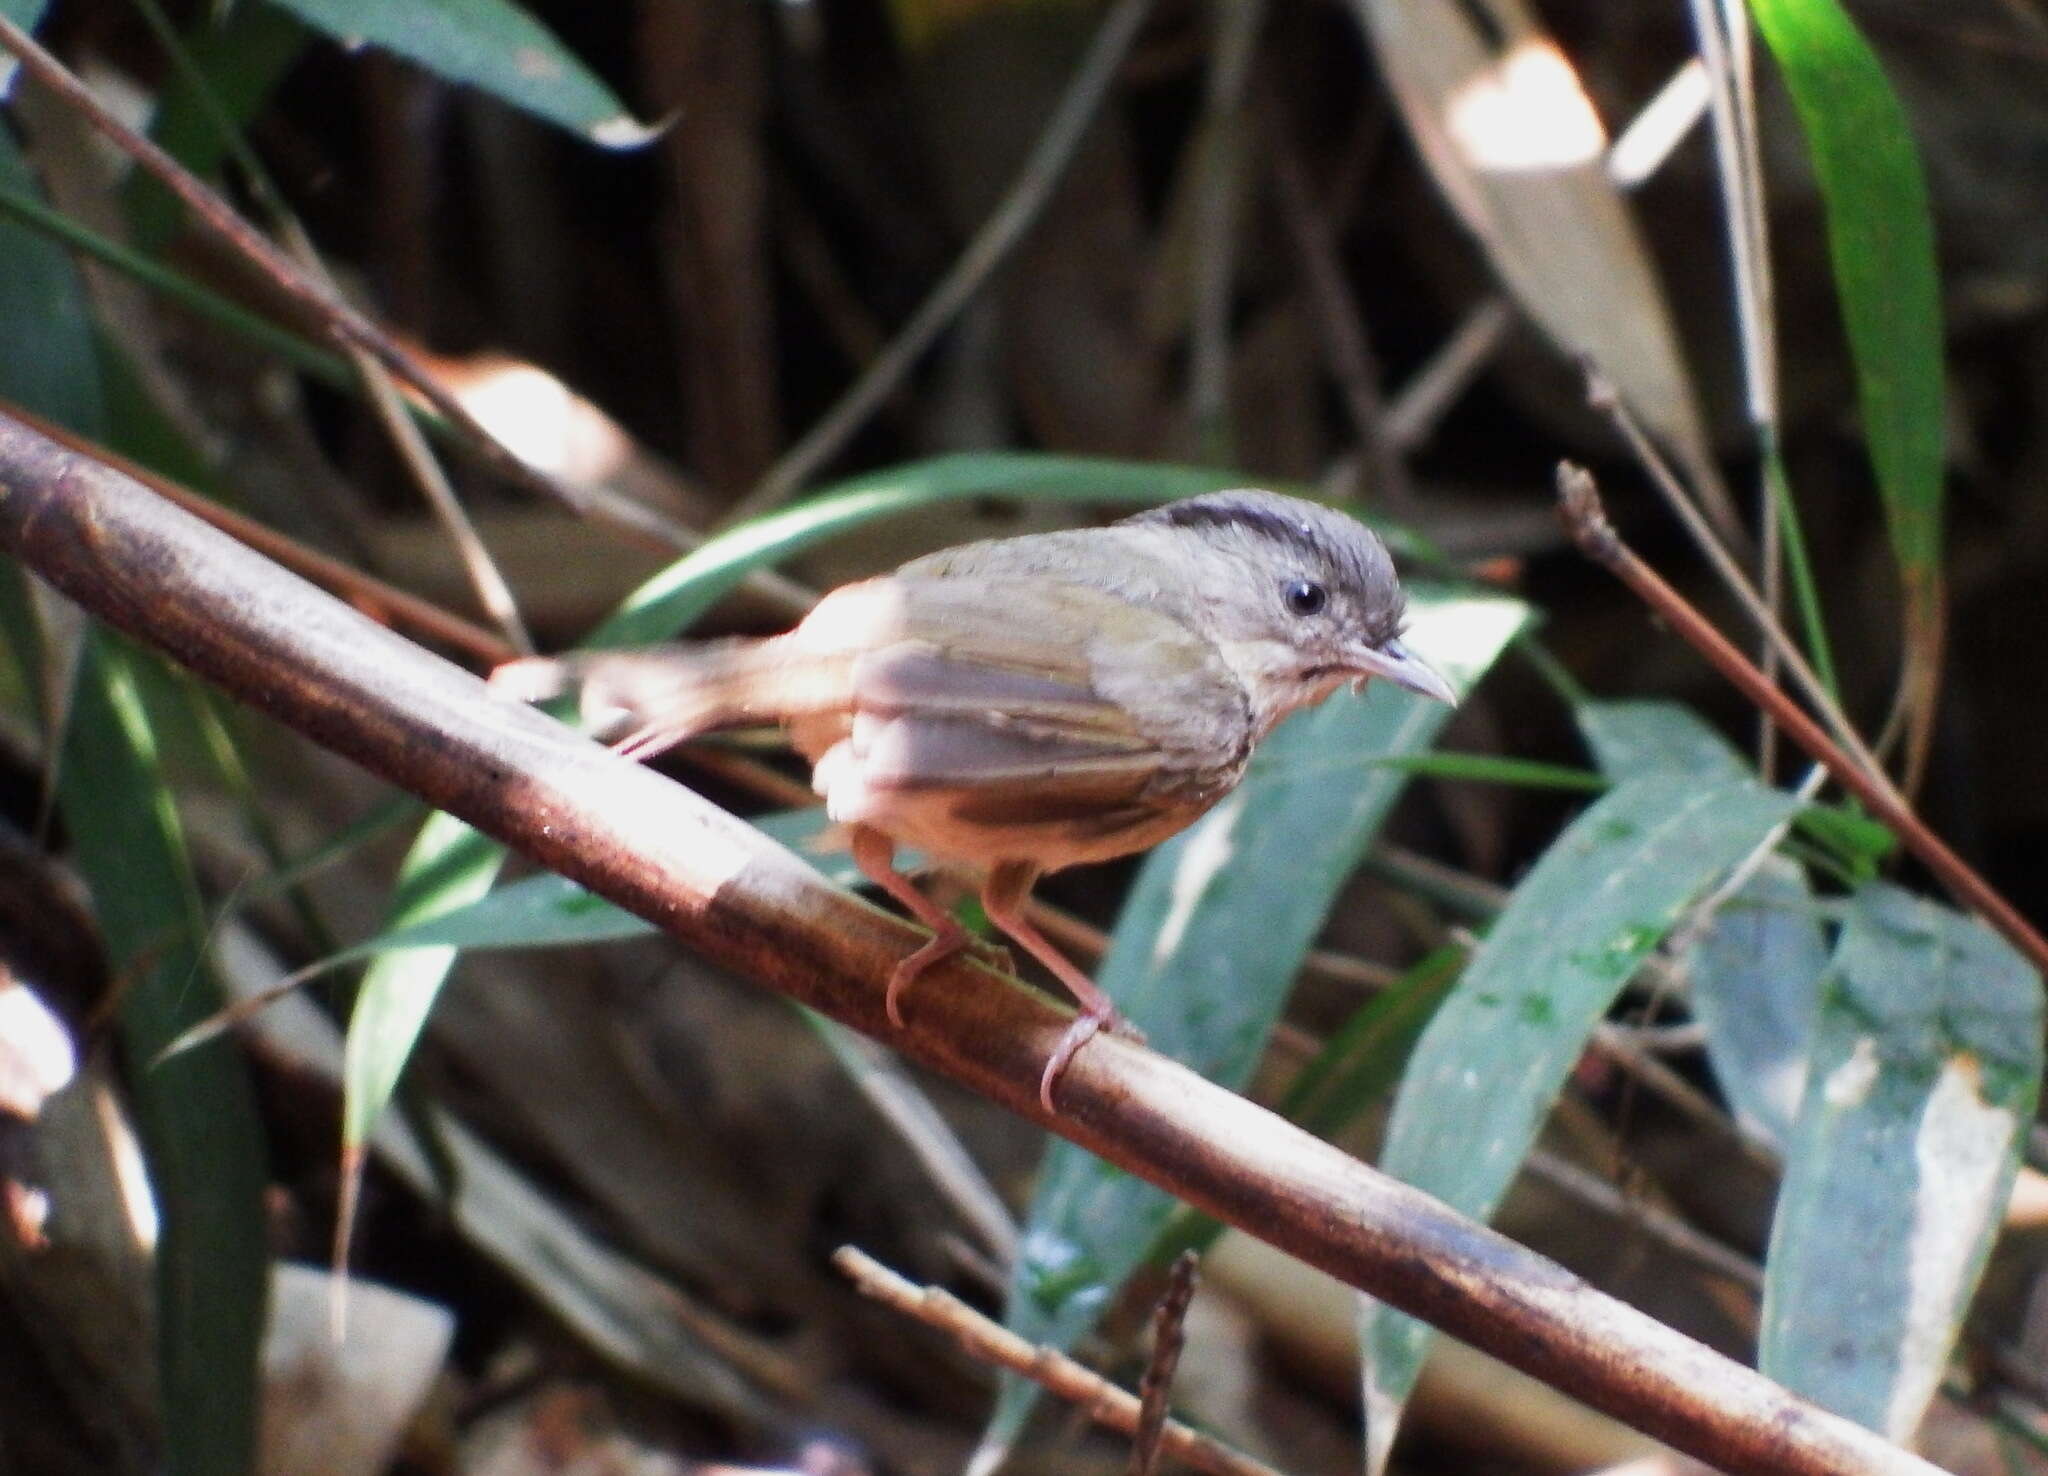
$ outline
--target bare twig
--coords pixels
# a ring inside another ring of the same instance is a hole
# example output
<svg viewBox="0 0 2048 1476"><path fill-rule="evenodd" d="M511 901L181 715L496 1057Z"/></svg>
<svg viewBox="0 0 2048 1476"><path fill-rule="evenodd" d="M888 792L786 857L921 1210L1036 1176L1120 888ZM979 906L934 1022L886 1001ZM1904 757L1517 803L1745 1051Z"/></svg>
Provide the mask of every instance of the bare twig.
<svg viewBox="0 0 2048 1476"><path fill-rule="evenodd" d="M1220 464L1230 460L1229 385L1232 293L1237 262L1239 217L1243 194L1246 135L1244 100L1256 38L1265 14L1264 0L1224 0L1210 7L1216 25L1207 68L1203 113L1191 146L1195 223L1188 397L1197 442Z"/></svg>
<svg viewBox="0 0 2048 1476"><path fill-rule="evenodd" d="M967 957L934 968L915 991L904 1026L891 1024L884 1005L887 977L922 934L828 883L748 825L528 708L492 698L484 684L352 612L109 468L69 453L14 421L0 420L0 546L80 604L272 716L658 926L702 956L888 1043L929 1067L1219 1218L1735 1476L1933 1476L1929 1464L1592 1288L1552 1263L1135 1043L1104 1034L1077 1055L1062 1076L1057 1112L1037 1101L1045 1062L1071 1026L1071 1012Z"/></svg>
<svg viewBox="0 0 2048 1476"><path fill-rule="evenodd" d="M933 1102L893 1057L868 1038L811 1016L826 1046L863 1096L906 1144L932 1185L975 1236L980 1257L1005 1271L1016 1258L1018 1229L1004 1201Z"/></svg>
<svg viewBox="0 0 2048 1476"><path fill-rule="evenodd" d="M1141 1414L1140 1399L1056 1350L1034 1344L976 1312L940 1287L919 1287L850 1245L835 1251L832 1262L863 1294L953 1337L970 1356L1027 1377L1105 1426L1130 1436L1138 1433ZM1161 1448L1172 1457L1217 1476L1279 1476L1273 1469L1177 1422L1167 1421L1161 1433Z"/></svg>
<svg viewBox="0 0 2048 1476"><path fill-rule="evenodd" d="M536 651L509 585L403 399L388 369L361 346L344 341L341 346L349 359L380 427L452 544L478 603L520 655L531 655ZM304 270L338 297L339 292L313 244L295 217L284 213L275 223Z"/></svg>
<svg viewBox="0 0 2048 1476"><path fill-rule="evenodd" d="M1385 419L1385 435L1395 453L1413 452L1428 440L1436 425L1502 343L1514 321L1513 309L1505 294L1494 293L1478 304L1461 322L1453 334L1392 398Z"/></svg>
<svg viewBox="0 0 2048 1476"><path fill-rule="evenodd" d="M1607 520L1594 479L1583 469L1565 462L1558 470L1559 491L1566 525L1586 555L1616 575L1744 695L1770 713L1789 738L1830 771L1836 781L1862 801L1943 884L1960 904L1977 911L2038 969L2048 973L2048 942L2009 902L1926 826L1879 770L1873 773L1862 761L1854 760L1802 709L1774 685L1706 619L1623 543Z"/></svg>
<svg viewBox="0 0 2048 1476"><path fill-rule="evenodd" d="M1151 0L1121 0L1104 20L1067 89L1006 195L942 278L884 350L825 415L783 455L729 516L734 521L769 510L788 499L837 453L891 393L1021 239L1047 203L1105 97L1150 9Z"/></svg>
<svg viewBox="0 0 2048 1476"><path fill-rule="evenodd" d="M1590 378L1589 400L1612 418L1658 489L1723 582L1832 733L1836 743L1854 760L1870 784L1888 791L1899 807L1907 806L1878 759L1778 619L1775 611L1743 572L1721 539L1708 527L1649 436L1606 381L1596 374Z"/></svg>
<svg viewBox="0 0 2048 1476"><path fill-rule="evenodd" d="M1153 1316L1153 1348L1139 1385L1139 1415L1128 1468L1130 1476L1153 1476L1163 1449L1174 1379L1185 1343L1184 1322L1194 1294L1200 1257L1192 1250L1185 1250L1175 1258L1169 1272L1169 1281Z"/></svg>
<svg viewBox="0 0 2048 1476"><path fill-rule="evenodd" d="M1321 337L1328 365L1374 473L1372 491L1397 509L1416 506L1411 478L1389 431L1387 407L1381 389L1380 368L1360 309L1340 266L1328 222L1311 193L1303 164L1290 141L1283 138L1276 143L1273 164L1282 218L1295 243L1306 288L1315 307L1311 316Z"/></svg>
<svg viewBox="0 0 2048 1476"><path fill-rule="evenodd" d="M364 350L420 394L460 436L479 461L497 473L571 509L671 548L693 548L696 537L659 513L602 487L573 485L525 462L495 437L418 359L363 313L311 278L210 188L151 141L124 123L79 79L12 20L0 14L0 47L13 54L27 73L81 115L101 134L174 194L195 217L249 263L281 294L310 313L338 343Z"/></svg>
<svg viewBox="0 0 2048 1476"><path fill-rule="evenodd" d="M1524 1164L1529 1174L1577 1201L1637 1229L1670 1252L1715 1275L1725 1277L1755 1294L1762 1290L1763 1272L1758 1264L1664 1210L1627 1193L1609 1181L1556 1154L1540 1148L1532 1151Z"/></svg>

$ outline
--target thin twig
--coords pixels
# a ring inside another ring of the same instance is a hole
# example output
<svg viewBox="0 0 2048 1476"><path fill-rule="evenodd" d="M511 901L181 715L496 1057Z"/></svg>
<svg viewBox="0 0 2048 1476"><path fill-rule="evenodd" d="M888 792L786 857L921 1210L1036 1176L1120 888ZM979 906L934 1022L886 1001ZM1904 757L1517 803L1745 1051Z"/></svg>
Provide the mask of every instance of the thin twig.
<svg viewBox="0 0 2048 1476"><path fill-rule="evenodd" d="M1759 592L1743 572L1723 542L1705 522L1679 484L1673 471L1637 420L1607 382L1595 374L1589 378L1589 400L1612 418L1658 489L1721 579L1833 734L1834 742L1856 763L1868 783L1889 793L1898 807L1908 807L1876 757Z"/></svg>
<svg viewBox="0 0 2048 1476"><path fill-rule="evenodd" d="M1706 1093L1643 1046L1633 1034L1609 1020L1597 1021L1587 1042L1592 1049L1656 1095L1693 1125L1719 1135L1759 1167L1774 1171L1782 1166L1778 1151L1751 1134ZM1661 987L1674 981L1669 965L1655 959L1645 969Z"/></svg>
<svg viewBox="0 0 2048 1476"><path fill-rule="evenodd" d="M1191 1248L1178 1255L1170 1266L1168 1284L1154 1312L1152 1349L1139 1386L1139 1415L1128 1466L1129 1476L1153 1476L1163 1449L1174 1380L1185 1343L1184 1323L1195 1291L1200 1257Z"/></svg>
<svg viewBox="0 0 2048 1476"><path fill-rule="evenodd" d="M1229 382L1233 290L1238 250L1239 217L1244 187L1245 135L1244 99L1257 35L1265 13L1264 0L1217 0L1210 6L1216 31L1210 50L1202 116L1192 144L1194 211L1191 332L1188 389L1190 418L1206 458L1220 464L1229 464L1231 441Z"/></svg>
<svg viewBox="0 0 2048 1476"><path fill-rule="evenodd" d="M412 417L388 369L359 345L342 343L377 422L454 547L478 603L520 655L533 655L536 649L508 583L416 421ZM285 213L276 222L290 248L308 274L339 296L332 278L296 217Z"/></svg>
<svg viewBox="0 0 2048 1476"><path fill-rule="evenodd" d="M1044 208L1103 101L1151 7L1152 0L1121 0L1103 22L1066 91L1010 189L943 277L883 351L827 413L771 467L758 485L732 509L731 522L780 506L833 458L891 393L1011 251Z"/></svg>
<svg viewBox="0 0 2048 1476"><path fill-rule="evenodd" d="M1432 436L1437 423L1498 349L1515 319L1512 305L1504 294L1495 292L1472 309L1428 362L1391 398L1385 420L1387 443L1398 453L1414 452Z"/></svg>
<svg viewBox="0 0 2048 1476"><path fill-rule="evenodd" d="M173 193L196 218L256 269L277 291L312 314L335 341L366 351L422 396L446 421L487 468L575 511L670 547L688 550L696 545L696 536L657 512L601 486L576 486L528 463L503 444L406 349L361 311L307 276L283 251L244 220L228 203L162 149L118 118L88 87L16 23L0 13L0 47L16 56L25 72L83 116L103 136Z"/></svg>
<svg viewBox="0 0 2048 1476"><path fill-rule="evenodd" d="M1055 1349L1034 1344L980 1314L942 1288L916 1285L849 1244L834 1252L833 1264L862 1294L954 1338L969 1356L1027 1377L1106 1427L1133 1436L1140 1430L1140 1399ZM1161 1433L1161 1448L1173 1457L1215 1476L1280 1476L1271 1468L1177 1422L1167 1421Z"/></svg>
<svg viewBox="0 0 2048 1476"><path fill-rule="evenodd" d="M2048 941L1998 892L1930 830L1879 771L1873 776L1755 667L1734 645L1623 543L1606 518L1593 477L1582 468L1564 462L1557 473L1565 524L1585 554L1624 581L1664 621L1749 699L1769 711L1786 735L1861 801L1927 866L1960 904L1978 912L2040 971L2048 972Z"/></svg>
<svg viewBox="0 0 2048 1476"><path fill-rule="evenodd" d="M937 966L921 984L903 1025L892 1023L884 1004L888 977L921 934L828 883L743 822L521 705L493 699L481 682L350 611L107 467L67 452L14 421L0 420L0 548L97 615L277 719L659 927L707 959L834 1017L1150 1183L1734 1476L1932 1476L1930 1464L1585 1284L1554 1264L1133 1042L1102 1034L1067 1065L1052 1112L1038 1101L1045 1062L1072 1026L1071 1011L966 957Z"/></svg>
<svg viewBox="0 0 2048 1476"><path fill-rule="evenodd" d="M1389 430L1389 414L1381 388L1381 370L1360 308L1342 271L1327 220L1311 194L1302 160L1288 139L1276 141L1273 163L1282 219L1296 247L1305 286L1315 307L1311 316L1322 339L1326 361L1374 473L1372 491L1396 509L1417 506L1411 478Z"/></svg>
<svg viewBox="0 0 2048 1476"><path fill-rule="evenodd" d="M462 504L387 369L358 345L342 344L383 431L450 538L479 603L519 654L532 655L535 649L509 585ZM340 292L313 242L233 120L156 0L133 1L207 120L217 142L241 166L247 187L275 231L282 235L291 254L314 281L338 300Z"/></svg>
<svg viewBox="0 0 2048 1476"><path fill-rule="evenodd" d="M1772 284L1760 156L1758 148L1747 10L1740 0L1691 0L1695 31L1708 84L1716 159L1735 295L1735 311L1747 406L1762 454L1759 461L1760 559L1763 602L1775 618L1782 609L1785 543L1779 500L1785 490L1772 472L1778 429L1777 349L1772 314ZM1758 769L1768 783L1775 771L1776 733L1767 716L1760 715ZM1767 635L1759 655L1760 670L1775 687L1780 658Z"/></svg>
<svg viewBox="0 0 2048 1476"><path fill-rule="evenodd" d="M870 1039L814 1014L809 1016L823 1041L852 1083L910 1150L929 1182L975 1236L980 1257L1005 1271L1015 1262L1019 1232L1012 1214L952 1127L910 1075L890 1054Z"/></svg>
<svg viewBox="0 0 2048 1476"><path fill-rule="evenodd" d="M1575 1200L1628 1224L1672 1253L1711 1273L1733 1281L1754 1293L1762 1291L1763 1269L1753 1260L1716 1241L1674 1215L1629 1194L1607 1180L1554 1153L1538 1148L1530 1152L1524 1166L1535 1178Z"/></svg>

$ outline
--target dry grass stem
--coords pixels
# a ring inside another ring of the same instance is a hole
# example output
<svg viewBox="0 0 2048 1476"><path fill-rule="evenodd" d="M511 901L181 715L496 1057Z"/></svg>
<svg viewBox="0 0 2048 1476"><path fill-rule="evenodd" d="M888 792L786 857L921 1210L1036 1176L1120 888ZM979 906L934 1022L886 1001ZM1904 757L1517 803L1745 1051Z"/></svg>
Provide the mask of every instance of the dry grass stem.
<svg viewBox="0 0 2048 1476"><path fill-rule="evenodd" d="M850 1245L836 1251L832 1262L863 1294L953 1337L971 1357L1027 1377L1106 1427L1134 1437L1140 1430L1141 1400L1054 1349L1032 1344L972 1309L942 1288L917 1286ZM1159 1435L1160 1451L1214 1476L1281 1476L1274 1469L1175 1422L1165 1420Z"/></svg>

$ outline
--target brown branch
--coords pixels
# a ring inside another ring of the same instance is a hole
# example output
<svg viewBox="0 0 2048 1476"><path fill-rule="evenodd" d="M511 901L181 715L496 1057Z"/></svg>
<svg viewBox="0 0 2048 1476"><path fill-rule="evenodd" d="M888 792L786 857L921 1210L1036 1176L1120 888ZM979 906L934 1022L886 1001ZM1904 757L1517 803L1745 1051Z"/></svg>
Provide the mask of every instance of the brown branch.
<svg viewBox="0 0 2048 1476"><path fill-rule="evenodd" d="M1134 1431L1129 1476L1153 1476L1163 1451L1173 1384L1185 1343L1184 1323L1195 1291L1200 1257L1192 1250L1184 1250L1171 1265L1168 1285L1156 1308L1153 1320L1153 1348L1140 1382L1138 1419Z"/></svg>
<svg viewBox="0 0 2048 1476"><path fill-rule="evenodd" d="M707 960L805 1003L1290 1254L1728 1472L1780 1476L1931 1476L1929 1464L1592 1288L1561 1268L1143 1047L1106 1035L1088 1044L1061 1078L1059 1113L1042 1112L1036 1094L1046 1060L1072 1020L1069 1010L968 958L932 970L911 993L906 1026L891 1026L882 1003L891 968L922 936L906 924L834 887L750 826L530 709L493 697L482 682L358 615L121 475L0 417L0 546L88 609L277 719L655 924Z"/></svg>
<svg viewBox="0 0 2048 1476"><path fill-rule="evenodd" d="M1562 462L1557 473L1562 514L1567 527L1587 557L1606 568L1638 594L1653 611L1740 691L1767 713L1786 735L1867 807L1939 879L1959 904L1978 912L2039 970L2048 974L2048 941L1997 891L1929 829L1879 771L1873 774L1843 751L1821 726L1774 684L1713 625L1623 543L1607 519L1594 479L1581 467Z"/></svg>
<svg viewBox="0 0 2048 1476"><path fill-rule="evenodd" d="M198 518L384 623L465 655L487 668L511 661L520 654L502 637L406 590L390 584L283 534L6 400L0 398L0 417L11 417L72 450L124 473Z"/></svg>
<svg viewBox="0 0 2048 1476"><path fill-rule="evenodd" d="M988 1319L941 1288L917 1286L849 1244L834 1252L833 1263L863 1295L952 1336L969 1355L1027 1377L1105 1426L1128 1435L1137 1435L1141 1420L1140 1399L1055 1349L1036 1345ZM1160 1444L1165 1453L1214 1476L1280 1476L1274 1469L1171 1420L1161 1429Z"/></svg>
<svg viewBox="0 0 2048 1476"><path fill-rule="evenodd" d="M414 389L459 434L460 440L490 470L578 513L605 522L665 547L691 549L698 537L656 511L604 487L574 485L524 461L501 442L419 360L366 315L305 273L289 256L242 217L227 202L163 150L120 120L90 89L19 26L0 13L0 47L13 54L27 72L172 193L194 216L264 277L275 290L311 314L338 344L365 352Z"/></svg>

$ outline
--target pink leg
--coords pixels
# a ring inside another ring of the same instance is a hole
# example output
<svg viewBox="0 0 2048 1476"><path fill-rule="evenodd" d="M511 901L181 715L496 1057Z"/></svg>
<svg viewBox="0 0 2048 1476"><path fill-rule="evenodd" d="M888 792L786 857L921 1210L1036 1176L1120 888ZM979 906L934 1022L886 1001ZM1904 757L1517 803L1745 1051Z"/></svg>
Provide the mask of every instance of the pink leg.
<svg viewBox="0 0 2048 1476"><path fill-rule="evenodd" d="M892 971L885 994L885 1008L891 1024L902 1029L900 994L929 968L968 948L973 941L971 935L950 915L922 894L915 885L893 867L894 842L882 833L867 826L854 825L850 832L851 855L860 871L933 932L934 937L900 961Z"/></svg>
<svg viewBox="0 0 2048 1476"><path fill-rule="evenodd" d="M1022 905L1038 875L1037 867L1021 862L1002 862L992 868L982 894L983 907L992 923L1040 962L1074 995L1081 1011L1056 1046L1042 1074L1039 1093L1041 1103L1048 1113L1055 1113L1051 1090L1077 1052L1104 1027L1123 1034L1138 1036L1102 990L1022 915Z"/></svg>

